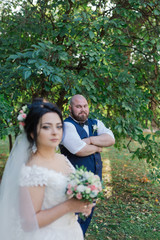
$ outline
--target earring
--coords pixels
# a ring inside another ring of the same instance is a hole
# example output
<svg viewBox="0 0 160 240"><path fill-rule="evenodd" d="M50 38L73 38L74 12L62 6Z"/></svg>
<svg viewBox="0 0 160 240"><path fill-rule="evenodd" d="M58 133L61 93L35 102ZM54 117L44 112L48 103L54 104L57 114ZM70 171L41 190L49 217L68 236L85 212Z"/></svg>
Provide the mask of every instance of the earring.
<svg viewBox="0 0 160 240"><path fill-rule="evenodd" d="M56 151L60 150L59 149L59 146L56 146Z"/></svg>
<svg viewBox="0 0 160 240"><path fill-rule="evenodd" d="M32 152L35 153L36 153L37 149L35 141L32 146Z"/></svg>

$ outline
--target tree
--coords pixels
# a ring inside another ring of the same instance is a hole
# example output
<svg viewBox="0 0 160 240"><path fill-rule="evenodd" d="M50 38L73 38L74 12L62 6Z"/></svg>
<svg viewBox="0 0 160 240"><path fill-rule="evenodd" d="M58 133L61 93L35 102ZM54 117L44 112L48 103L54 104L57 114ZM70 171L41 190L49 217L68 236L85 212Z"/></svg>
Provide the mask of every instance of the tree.
<svg viewBox="0 0 160 240"><path fill-rule="evenodd" d="M0 139L3 139L4 136L8 136L9 142L9 148L10 146L9 150L11 150L12 146L12 139L11 135L12 133L15 129L13 125L12 118L12 114L11 114L14 110L12 106L5 100L3 95L0 94Z"/></svg>
<svg viewBox="0 0 160 240"><path fill-rule="evenodd" d="M9 102L11 101L16 112L22 103L31 101L33 97L42 96L52 101L56 102L65 114L66 105L70 96L76 93L81 93L89 98L91 110L96 113L96 117L103 119L107 126L111 126L116 136L118 147L121 139L127 137L139 142L142 146L136 154L141 158L145 156L142 153L150 143L143 135L143 129L154 123L159 127L159 91L160 87L159 74L159 51L160 47L159 34L159 28L160 8L157 0L146 1L134 0L113 0L108 8L109 1L88 1L84 0L80 1L71 0L65 1L60 0L56 1L51 0L41 1L10 1L9 4L4 6L1 15L1 37L0 56L1 66L0 77L2 78L0 87L5 99ZM153 160L151 154L146 154L149 162L151 158L153 163L159 160L158 153ZM20 6L19 11L12 12L11 6ZM155 138L151 140L155 144ZM14 121L16 125L16 116ZM130 150L130 143L128 147Z"/></svg>

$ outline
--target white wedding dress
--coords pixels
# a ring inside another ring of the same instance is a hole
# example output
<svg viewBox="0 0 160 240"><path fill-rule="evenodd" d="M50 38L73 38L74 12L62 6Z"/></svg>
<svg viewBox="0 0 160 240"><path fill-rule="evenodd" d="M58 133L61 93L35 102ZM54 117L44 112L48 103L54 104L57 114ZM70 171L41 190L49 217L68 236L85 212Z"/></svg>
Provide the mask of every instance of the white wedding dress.
<svg viewBox="0 0 160 240"><path fill-rule="evenodd" d="M43 204L41 209L48 209L66 200L67 198L65 193L67 184L67 176L53 170L50 170L46 168L35 165L29 166L24 165L21 172L20 183L20 187L31 186L45 186L45 192ZM68 213L52 223L44 227L39 228L35 231L27 231L25 232L22 228L20 224L17 232L17 239L26 240L83 240L83 234L79 224L77 221L77 216L73 213Z"/></svg>

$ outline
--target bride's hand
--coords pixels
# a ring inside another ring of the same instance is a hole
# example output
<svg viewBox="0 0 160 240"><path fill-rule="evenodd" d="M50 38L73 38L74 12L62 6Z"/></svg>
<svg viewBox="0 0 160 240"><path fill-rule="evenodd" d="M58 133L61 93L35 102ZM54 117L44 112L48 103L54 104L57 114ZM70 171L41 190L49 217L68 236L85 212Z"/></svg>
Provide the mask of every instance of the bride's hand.
<svg viewBox="0 0 160 240"><path fill-rule="evenodd" d="M76 212L82 213L86 216L90 215L93 207L97 204L93 203L91 203L87 201L78 200L78 199L73 198L68 200L69 202L69 206L70 204L71 211Z"/></svg>
<svg viewBox="0 0 160 240"><path fill-rule="evenodd" d="M90 203L86 202L88 203L83 206L83 212L82 210L83 215L87 217L88 216L91 214L92 208L97 204L93 203Z"/></svg>

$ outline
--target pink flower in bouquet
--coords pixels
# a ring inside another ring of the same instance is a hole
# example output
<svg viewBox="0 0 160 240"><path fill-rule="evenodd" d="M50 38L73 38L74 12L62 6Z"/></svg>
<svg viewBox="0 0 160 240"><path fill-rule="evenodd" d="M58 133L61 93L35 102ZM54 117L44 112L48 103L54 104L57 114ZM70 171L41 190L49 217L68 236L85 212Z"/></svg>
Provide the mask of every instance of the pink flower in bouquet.
<svg viewBox="0 0 160 240"><path fill-rule="evenodd" d="M73 187L71 186L73 185L69 184L67 185L68 189L71 189Z"/></svg>
<svg viewBox="0 0 160 240"><path fill-rule="evenodd" d="M72 195L73 193L74 192L70 189L68 189L67 193L68 195Z"/></svg>
<svg viewBox="0 0 160 240"><path fill-rule="evenodd" d="M82 200L82 194L81 193L77 193L76 196L76 198L80 200L81 198Z"/></svg>
<svg viewBox="0 0 160 240"><path fill-rule="evenodd" d="M97 190L96 186L94 185L90 185L88 186L91 190L92 191Z"/></svg>

